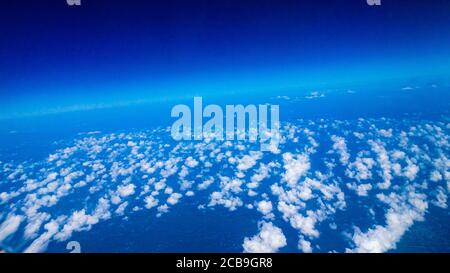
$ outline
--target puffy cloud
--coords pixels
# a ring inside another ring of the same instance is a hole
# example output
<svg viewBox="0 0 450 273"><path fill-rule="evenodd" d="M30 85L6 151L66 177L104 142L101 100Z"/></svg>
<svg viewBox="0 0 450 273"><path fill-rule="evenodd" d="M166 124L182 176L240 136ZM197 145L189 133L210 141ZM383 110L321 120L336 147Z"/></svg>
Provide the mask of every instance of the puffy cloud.
<svg viewBox="0 0 450 273"><path fill-rule="evenodd" d="M432 202L432 204L436 206L441 208L446 209L448 208L447 201L447 196L443 187L439 186L436 191L435 195L435 199Z"/></svg>
<svg viewBox="0 0 450 273"><path fill-rule="evenodd" d="M268 166L264 164L260 164L260 167L256 170L254 175L252 175L251 179L251 183L248 183L247 186L248 188L253 189L257 188L259 186L259 182L260 182L265 179L269 176L269 168Z"/></svg>
<svg viewBox="0 0 450 273"><path fill-rule="evenodd" d="M73 231L89 230L91 225L97 223L98 221L99 220L86 214L85 209L78 211L74 212L69 219L68 223L64 225L62 231L58 233L55 237L57 239L61 241L64 241L68 239L72 236Z"/></svg>
<svg viewBox="0 0 450 273"><path fill-rule="evenodd" d="M359 132L354 132L353 135L357 138L361 140L364 138L364 134Z"/></svg>
<svg viewBox="0 0 450 273"><path fill-rule="evenodd" d="M282 201L281 200L278 204L277 209L282 213L283 217L283 219L287 221L289 219L293 217L298 214L299 207L291 204L287 204L286 202Z"/></svg>
<svg viewBox="0 0 450 273"><path fill-rule="evenodd" d="M384 137L388 138L392 137L393 133L393 130L392 129L384 130L386 129L381 129L378 131L379 135L380 135Z"/></svg>
<svg viewBox="0 0 450 273"><path fill-rule="evenodd" d="M193 157L190 157L186 158L185 162L186 166L187 166L191 168L193 168L197 166L198 165L198 161L192 158Z"/></svg>
<svg viewBox="0 0 450 273"><path fill-rule="evenodd" d="M248 155L246 155L241 158L237 160L238 164L237 168L238 170L243 171L247 170L253 167L260 158L261 158L262 154L261 152L257 152L253 151Z"/></svg>
<svg viewBox="0 0 450 273"><path fill-rule="evenodd" d="M383 183L379 183L378 186L382 189L386 189L390 187L392 178L391 169L391 164L388 153L387 152L384 146L380 143L376 142L372 140L367 141L371 147L372 151L377 154L377 162L379 163L381 170L381 176L383 177L384 181Z"/></svg>
<svg viewBox="0 0 450 273"><path fill-rule="evenodd" d="M74 231L83 231L90 230L92 226L96 224L101 220L105 220L110 218L109 206L109 201L101 197L93 214L87 214L84 209L74 212L70 217L67 223L63 227L61 231L54 236L56 240L63 241L69 239Z"/></svg>
<svg viewBox="0 0 450 273"><path fill-rule="evenodd" d="M157 217L159 217L163 214L168 212L169 210L169 208L167 204L166 204L159 206L157 209L158 212Z"/></svg>
<svg viewBox="0 0 450 273"><path fill-rule="evenodd" d="M348 151L345 139L343 137L335 136L337 135L332 135L331 138L334 143L332 147L333 147L334 151L336 151L340 156L340 161L343 165L347 165L349 161L350 157L350 155L348 152Z"/></svg>
<svg viewBox="0 0 450 273"><path fill-rule="evenodd" d="M158 191L164 189L166 186L166 181L164 180L162 180L160 181L156 183L155 183L154 187L156 191Z"/></svg>
<svg viewBox="0 0 450 273"><path fill-rule="evenodd" d="M205 180L197 186L198 190L204 190L208 188L214 181L214 178L213 177L209 177L209 178Z"/></svg>
<svg viewBox="0 0 450 273"><path fill-rule="evenodd" d="M191 197L195 195L196 194L192 191L187 191L185 195L189 197Z"/></svg>
<svg viewBox="0 0 450 273"><path fill-rule="evenodd" d="M178 174L180 178L184 178L185 177L189 174L189 170L184 166L183 167L182 165L181 170Z"/></svg>
<svg viewBox="0 0 450 273"><path fill-rule="evenodd" d="M370 179L372 178L372 174L371 170L375 164L375 161L371 158L365 158L357 157L355 161L349 164L348 167L346 171L346 175L351 178L353 178L359 181L364 180Z"/></svg>
<svg viewBox="0 0 450 273"><path fill-rule="evenodd" d="M177 193L172 193L168 199L167 198L167 203L171 205L173 205L177 204L179 200L182 196L181 194Z"/></svg>
<svg viewBox="0 0 450 273"><path fill-rule="evenodd" d="M438 182L438 181L442 180L442 176L439 171L435 170L431 173L430 178L430 180L434 182Z"/></svg>
<svg viewBox="0 0 450 273"><path fill-rule="evenodd" d="M293 184L297 183L299 179L307 173L310 168L310 164L309 159L306 155L294 155L291 153L283 153L284 168L286 171L283 176L287 183L292 184Z"/></svg>
<svg viewBox="0 0 450 273"><path fill-rule="evenodd" d="M0 203L6 203L9 199L10 195L6 192L2 192L1 194L0 192Z"/></svg>
<svg viewBox="0 0 450 273"><path fill-rule="evenodd" d="M166 187L164 191L165 194L172 194L173 192L173 188L169 187Z"/></svg>
<svg viewBox="0 0 450 273"><path fill-rule="evenodd" d="M308 240L307 242L304 238L302 238L299 240L298 247L303 253L312 253L312 249L311 244Z"/></svg>
<svg viewBox="0 0 450 273"><path fill-rule="evenodd" d="M1 242L9 236L16 232L24 218L24 217L19 215L9 214L6 219L0 226L0 242Z"/></svg>
<svg viewBox="0 0 450 273"><path fill-rule="evenodd" d="M271 214L272 210L272 202L270 201L263 200L257 203L259 204L257 205L258 211L260 211L263 215L267 215Z"/></svg>
<svg viewBox="0 0 450 273"><path fill-rule="evenodd" d="M355 249L347 249L348 252L378 253L385 252L396 247L396 244L407 230L412 226L415 221L423 221L423 217L428 207L425 199L425 195L409 191L403 196L392 193L388 196L379 193L378 198L392 207L386 212L386 225L384 226L378 225L364 233L357 227L352 239L355 245Z"/></svg>
<svg viewBox="0 0 450 273"><path fill-rule="evenodd" d="M304 217L303 215L299 214L294 215L290 220L292 227L299 230L303 234L312 237L317 237L319 236L319 232L320 231L316 230L315 225L317 221L315 214L310 211L307 212L308 216Z"/></svg>
<svg viewBox="0 0 450 273"><path fill-rule="evenodd" d="M146 202L145 207L148 209L150 209L158 205L159 201L152 196L150 195L145 198L145 204Z"/></svg>
<svg viewBox="0 0 450 273"><path fill-rule="evenodd" d="M230 179L226 177L222 177L221 182L221 186L223 190L223 191L227 192L230 191L234 193L238 193L242 191L241 186L243 183L243 181L239 179Z"/></svg>
<svg viewBox="0 0 450 273"><path fill-rule="evenodd" d="M24 235L27 239L35 237L37 233L41 227L42 224L50 219L50 214L46 213L37 213L27 218L28 222L26 226L24 231Z"/></svg>
<svg viewBox="0 0 450 273"><path fill-rule="evenodd" d="M416 178L417 174L419 171L419 167L416 165L412 163L409 163L407 167L405 167L404 174L404 176L408 178L411 182L412 181Z"/></svg>
<svg viewBox="0 0 450 273"><path fill-rule="evenodd" d="M395 219L399 213L416 214L416 222L427 204L418 198L394 197L390 194L403 196L405 189L413 185L427 196L432 204L442 208L447 207L447 193L450 188L450 162L447 158L448 139L447 135L448 125L441 123L407 121L361 119L357 121L301 120L296 124L286 123L282 128L279 150L281 154L262 153L250 151L260 145L243 141L234 143L217 141L172 143L164 139L165 128L151 131L89 136L74 141L73 146L58 150L41 162L26 162L21 165L0 162L3 179L10 177L12 183L8 191L0 193L0 202L5 210L3 216L23 214L23 220L10 232L2 222L3 232L10 233L5 238L13 235L24 235L20 242L26 244L34 240L29 247L29 251L44 251L49 241L70 237L73 232L86 231L99 222L113 216L127 215L139 210L139 206L148 208L159 207L154 212L159 216L169 211L170 205L176 205L184 191L186 196L196 195L199 209L220 205L232 211L244 206L250 209L255 208L262 213L265 221L275 221L274 207L281 213L281 218L297 230L299 234L298 248L306 253L312 250L311 239L319 236L319 223L331 218L339 210L345 210L346 196L340 188L354 190L360 197L382 192L375 201L371 198L362 198L353 203L370 211L372 205L379 206L379 201L389 205L391 214L386 211L386 218ZM354 251L366 249L377 249L376 244L382 241L380 249L394 248L400 233L394 232L395 228L387 222L382 225L373 224L370 229L354 233ZM318 143L331 132L350 137L346 140L335 135L332 143ZM57 204L67 194L73 205L48 208ZM399 128L405 131L395 135L391 129L384 132L376 128ZM364 140L369 138L369 150L363 150L350 157L350 150L368 149ZM329 150L339 155L339 160L321 152ZM94 197L104 196L92 212ZM139 181L139 186L132 185L131 181ZM116 205L110 212L109 203ZM352 133L355 129L363 133ZM202 168L192 169L202 164ZM200 195L195 190L203 190ZM136 193L135 198L128 198ZM167 197L166 203L160 204Z"/></svg>
<svg viewBox="0 0 450 273"><path fill-rule="evenodd" d="M243 205L243 204L242 200L238 197L232 196L231 197L229 193L224 193L215 191L217 192L213 192L210 196L210 201L208 205L210 207L218 205L222 205L226 208L227 208L231 211L235 210L239 207Z"/></svg>
<svg viewBox="0 0 450 273"><path fill-rule="evenodd" d="M363 196L368 196L368 192L372 189L372 185L370 184L360 184L352 183L348 183L346 184L348 188L353 190L358 194L356 195Z"/></svg>
<svg viewBox="0 0 450 273"><path fill-rule="evenodd" d="M269 222L263 222L260 227L260 232L256 235L250 238L245 238L243 244L244 252L249 253L271 253L278 252L279 249L287 245L286 237L284 235L281 229L275 226Z"/></svg>
<svg viewBox="0 0 450 273"><path fill-rule="evenodd" d="M115 210L115 212L116 214L121 216L124 215L125 211L125 210L129 204L127 201L123 203Z"/></svg>
<svg viewBox="0 0 450 273"><path fill-rule="evenodd" d="M117 190L118 194L122 197L126 197L134 194L135 192L135 185L133 184L129 184L124 186L119 186Z"/></svg>
<svg viewBox="0 0 450 273"><path fill-rule="evenodd" d="M59 224L57 220L52 220L44 226L44 227L46 231L35 240L26 248L24 252L27 253L36 253L43 252L47 247L52 237L58 232L59 228Z"/></svg>

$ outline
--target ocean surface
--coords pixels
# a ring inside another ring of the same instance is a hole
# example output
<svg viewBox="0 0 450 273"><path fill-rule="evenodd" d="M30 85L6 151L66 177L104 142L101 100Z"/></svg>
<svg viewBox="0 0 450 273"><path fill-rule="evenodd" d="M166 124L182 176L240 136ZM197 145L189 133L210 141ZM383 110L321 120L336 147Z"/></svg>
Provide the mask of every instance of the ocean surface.
<svg viewBox="0 0 450 273"><path fill-rule="evenodd" d="M447 199L450 191L449 131L450 87L441 82L424 85L391 85L381 88L370 88L366 86L319 91L280 90L261 94L203 96L203 104L279 104L282 141L275 152L260 152L259 144L246 141L174 141L170 135L170 109L177 103L192 105L193 101L187 99L94 110L2 120L0 129L0 248L15 252L70 252L66 247L69 241L78 241L83 252L450 252L450 212Z"/></svg>

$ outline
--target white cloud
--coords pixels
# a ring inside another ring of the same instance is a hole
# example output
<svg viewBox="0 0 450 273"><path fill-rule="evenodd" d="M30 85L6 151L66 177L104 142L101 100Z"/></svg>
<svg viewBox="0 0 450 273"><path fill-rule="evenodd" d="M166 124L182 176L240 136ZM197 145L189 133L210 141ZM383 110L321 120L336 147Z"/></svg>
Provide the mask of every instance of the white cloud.
<svg viewBox="0 0 450 273"><path fill-rule="evenodd" d="M173 192L173 188L169 187L166 187L164 191L165 194L172 194Z"/></svg>
<svg viewBox="0 0 450 273"><path fill-rule="evenodd" d="M163 214L168 212L169 210L169 208L167 204L166 204L159 206L157 209L158 212L157 217L159 217Z"/></svg>
<svg viewBox="0 0 450 273"><path fill-rule="evenodd" d="M354 132L353 135L357 138L361 140L363 139L365 135L362 133L358 132Z"/></svg>
<svg viewBox="0 0 450 273"><path fill-rule="evenodd" d="M222 205L232 211L236 210L238 206L239 207L243 205L243 204L242 200L238 197L232 196L228 193L224 193L215 191L217 192L215 192L211 193L210 197L210 201L208 205L210 207L218 205Z"/></svg>
<svg viewBox="0 0 450 273"><path fill-rule="evenodd" d="M350 155L348 152L348 151L345 139L343 137L335 136L337 135L332 135L331 138L334 143L332 147L333 147L334 151L336 151L340 156L340 161L343 165L347 165L349 161L350 157Z"/></svg>
<svg viewBox="0 0 450 273"><path fill-rule="evenodd" d="M244 171L249 169L253 167L260 158L261 158L262 154L261 152L256 152L252 151L251 153L250 151L250 155L246 155L241 158L237 160L238 164L237 169L241 171Z"/></svg>
<svg viewBox="0 0 450 273"><path fill-rule="evenodd" d="M391 169L391 164L388 153L387 152L384 146L380 143L376 142L372 140L367 141L371 147L372 151L377 154L377 160L380 166L381 170L381 176L382 176L384 180L383 182L378 184L379 188L383 189L387 189L390 187L392 178Z"/></svg>
<svg viewBox="0 0 450 273"><path fill-rule="evenodd" d="M186 158L185 165L191 168L197 167L196 166L198 165L198 161L194 159L190 156L191 157Z"/></svg>
<svg viewBox="0 0 450 273"><path fill-rule="evenodd" d="M125 210L127 207L129 203L128 202L127 200L126 202L122 203L115 211L116 214L122 216L124 215Z"/></svg>
<svg viewBox="0 0 450 273"><path fill-rule="evenodd" d="M192 191L187 191L185 195L189 197L191 197L195 195L196 194Z"/></svg>
<svg viewBox="0 0 450 273"><path fill-rule="evenodd" d="M9 199L9 194L7 192L4 192L0 193L0 204L2 203L6 203Z"/></svg>
<svg viewBox="0 0 450 273"><path fill-rule="evenodd" d="M390 205L391 207L386 214L386 225L384 226L378 225L364 232L357 228L353 236L354 249L347 249L348 252L378 253L385 252L396 247L396 244L407 230L413 225L414 221L424 221L423 217L428 207L423 194L418 194L410 190L405 196L402 196L392 193L388 196L379 193L378 197L381 201Z"/></svg>
<svg viewBox="0 0 450 273"><path fill-rule="evenodd" d="M372 185L370 184L360 184L352 183L348 183L346 184L349 189L354 190L357 194L359 196L368 196L368 192L372 189Z"/></svg>
<svg viewBox="0 0 450 273"><path fill-rule="evenodd" d="M283 219L287 221L289 219L293 217L298 214L298 211L299 207L291 204L287 204L287 203L283 201L279 201L278 204L277 208L283 215Z"/></svg>
<svg viewBox="0 0 450 273"><path fill-rule="evenodd" d="M259 168L256 170L254 175L252 175L251 179L251 183L248 183L247 186L248 188L252 188L253 189L258 187L259 183L260 182L269 176L269 167L266 165L261 163Z"/></svg>
<svg viewBox="0 0 450 273"><path fill-rule="evenodd" d="M59 228L59 224L56 220L52 220L44 226L44 227L46 231L35 240L31 243L31 245L26 248L24 252L27 253L37 253L45 251L52 237L58 232Z"/></svg>
<svg viewBox="0 0 450 273"><path fill-rule="evenodd" d="M314 91L310 93L311 94L304 97L307 99L314 99L326 97L325 96L323 93L316 92L318 91Z"/></svg>
<svg viewBox="0 0 450 273"><path fill-rule="evenodd" d="M347 170L346 169L346 174L348 177L353 178L359 181L364 180L371 179L372 177L372 173L371 171L374 165L375 165L375 161L371 158L365 158L357 157L355 161L349 164Z"/></svg>
<svg viewBox="0 0 450 273"><path fill-rule="evenodd" d="M145 201L146 205L144 206L148 209L150 209L158 205L159 201L152 196L150 195L146 197L144 201Z"/></svg>
<svg viewBox="0 0 450 273"><path fill-rule="evenodd" d="M290 217L290 222L293 228L300 230L301 233L308 236L313 237L317 237L319 236L319 232L320 231L316 230L315 225L317 221L315 214L310 211L307 212L308 216L304 217L303 215L299 214L294 215L291 219Z"/></svg>
<svg viewBox="0 0 450 273"><path fill-rule="evenodd" d="M412 163L409 163L406 168L405 166L404 172L404 176L408 178L411 182L412 181L416 178L417 174L419 171L419 167L416 165Z"/></svg>
<svg viewBox="0 0 450 273"><path fill-rule="evenodd" d="M1 242L9 236L16 232L24 218L24 217L19 215L9 214L5 221L0 225L0 242Z"/></svg>
<svg viewBox="0 0 450 273"><path fill-rule="evenodd" d="M294 155L290 153L283 153L284 168L286 171L283 176L285 180L286 180L288 184L293 184L297 183L300 178L301 177L305 175L310 168L309 158L305 155Z"/></svg>
<svg viewBox="0 0 450 273"><path fill-rule="evenodd" d="M209 178L205 180L197 186L198 190L204 190L208 188L214 181L214 178L213 177L209 177Z"/></svg>
<svg viewBox="0 0 450 273"><path fill-rule="evenodd" d="M133 184L129 184L124 186L119 186L117 191L121 197L126 197L134 194L135 192L135 185Z"/></svg>
<svg viewBox="0 0 450 273"><path fill-rule="evenodd" d="M311 244L308 240L307 242L304 238L302 238L299 240L298 247L303 253L312 253L312 249Z"/></svg>
<svg viewBox="0 0 450 273"><path fill-rule="evenodd" d="M263 200L259 202L258 203L257 208L258 206L258 211L259 211L264 215L270 215L272 211L272 202L270 201Z"/></svg>
<svg viewBox="0 0 450 273"><path fill-rule="evenodd" d="M92 225L96 224L101 220L105 220L110 218L109 206L109 201L101 197L98 202L97 206L93 214L86 214L85 209L80 210L73 213L70 217L68 221L63 227L61 231L54 236L56 240L63 241L69 239L74 231L86 231L91 229Z"/></svg>
<svg viewBox="0 0 450 273"><path fill-rule="evenodd" d="M271 223L263 222L260 228L260 232L256 235L251 238L245 238L243 244L244 252L249 253L271 253L278 252L279 249L287 245L286 238L283 233L281 229L275 226Z"/></svg>
<svg viewBox="0 0 450 273"><path fill-rule="evenodd" d="M400 89L406 91L414 90L415 88L416 87L407 86L402 88Z"/></svg>
<svg viewBox="0 0 450 273"><path fill-rule="evenodd" d="M442 176L439 171L435 170L431 173L430 178L430 180L434 182L438 182L438 181L442 180Z"/></svg>
<svg viewBox="0 0 450 273"><path fill-rule="evenodd" d="M382 129L378 131L379 135L383 136L384 137L388 138L392 137L393 133L393 130L391 129L388 130Z"/></svg>
<svg viewBox="0 0 450 273"><path fill-rule="evenodd" d="M102 135L83 135L82 139L75 140L73 146L59 149L41 162L25 162L21 164L0 162L2 173L11 179L11 188L0 194L0 202L7 205L3 216L21 214L23 219L17 227L10 226L8 231L2 222L4 238L14 235L23 236L21 243L27 244L34 240L29 250L42 251L51 240L69 238L73 232L89 230L93 225L112 216L131 214L143 207L152 208L161 204L157 210L157 217L169 211L170 206L178 203L182 192L187 196L198 195L198 209L219 205L233 211L243 206L262 212L265 221L276 221L273 206L280 212L282 218L299 232L298 248L308 253L312 248L311 239L319 237L319 228L325 219L330 219L337 210L344 210L346 205L346 194L339 188L346 185L360 196L366 196L373 193L384 193L373 203L373 198L356 199L357 204L370 211L380 201L389 205L390 212L386 211L386 218L399 218L408 224L408 220L396 215L402 213L415 215L414 222L419 220L426 203L418 198L406 198L404 190L411 186L417 187L430 203L442 208L447 207L447 194L450 189L450 163L445 153L449 144L446 131L450 126L441 122L399 121L388 119L360 119L356 121L337 121L325 120L302 120L295 124L283 124L279 148L285 154L267 156L258 152L251 152L255 145L244 141L235 143L210 141L206 143L195 142L171 143L160 137L166 128L151 131ZM387 224L370 223L372 228L353 234L355 242L353 251L366 249L381 250L394 247L400 233ZM77 200L70 206L56 206L63 196L72 195L66 199ZM334 142L318 143L331 132L348 138L334 136ZM317 146L326 152L331 145L337 157L317 152ZM377 128L404 128L405 132L394 134L392 129L382 131ZM93 212L95 197L104 196ZM139 181L139 186L132 185L131 181ZM116 205L110 212L109 203ZM350 151L362 150L350 156ZM368 140L369 149L363 140ZM86 193L92 196L84 199ZM135 194L135 198L125 198ZM394 198L391 194L402 196ZM199 195L196 190L204 191ZM344 177L340 170L345 170ZM362 132L352 134L356 130Z"/></svg>
<svg viewBox="0 0 450 273"><path fill-rule="evenodd" d="M177 204L179 200L182 196L181 194L177 193L172 193L168 199L167 198L167 203L171 205L173 205Z"/></svg>
<svg viewBox="0 0 450 273"><path fill-rule="evenodd" d="M28 222L26 226L24 231L24 235L27 239L36 237L38 232L41 227L42 224L50 219L50 215L47 213L35 213L37 214L28 217Z"/></svg>
<svg viewBox="0 0 450 273"><path fill-rule="evenodd" d="M443 187L439 186L436 191L435 198L432 202L432 204L436 206L441 208L446 209L448 208L447 201L447 196Z"/></svg>

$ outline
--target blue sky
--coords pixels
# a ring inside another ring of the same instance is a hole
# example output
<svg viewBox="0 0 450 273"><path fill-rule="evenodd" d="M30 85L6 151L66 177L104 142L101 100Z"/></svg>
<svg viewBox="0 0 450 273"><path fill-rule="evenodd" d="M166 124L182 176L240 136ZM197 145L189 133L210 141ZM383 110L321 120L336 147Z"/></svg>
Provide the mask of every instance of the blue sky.
<svg viewBox="0 0 450 273"><path fill-rule="evenodd" d="M264 92L283 89L305 89L340 86L344 84L378 82L400 79L421 79L428 81L450 74L450 15L450 2L443 0L421 1L384 1L380 7L370 7L363 0L285 1L250 0L193 1L84 1L80 7L70 7L62 0L24 1L2 1L0 12L0 28L2 39L0 46L0 117L13 117L25 113L53 112L101 107L194 95L226 94L230 92Z"/></svg>

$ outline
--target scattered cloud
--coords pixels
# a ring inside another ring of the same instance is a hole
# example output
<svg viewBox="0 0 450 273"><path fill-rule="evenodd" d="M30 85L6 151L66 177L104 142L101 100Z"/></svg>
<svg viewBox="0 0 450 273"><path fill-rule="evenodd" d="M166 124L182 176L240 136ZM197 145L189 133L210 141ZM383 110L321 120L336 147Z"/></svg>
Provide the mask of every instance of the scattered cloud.
<svg viewBox="0 0 450 273"><path fill-rule="evenodd" d="M244 252L249 253L271 253L278 252L279 249L287 245L286 237L284 235L281 229L275 226L271 223L263 222L260 226L260 230L258 234L250 238L245 238L243 244Z"/></svg>

